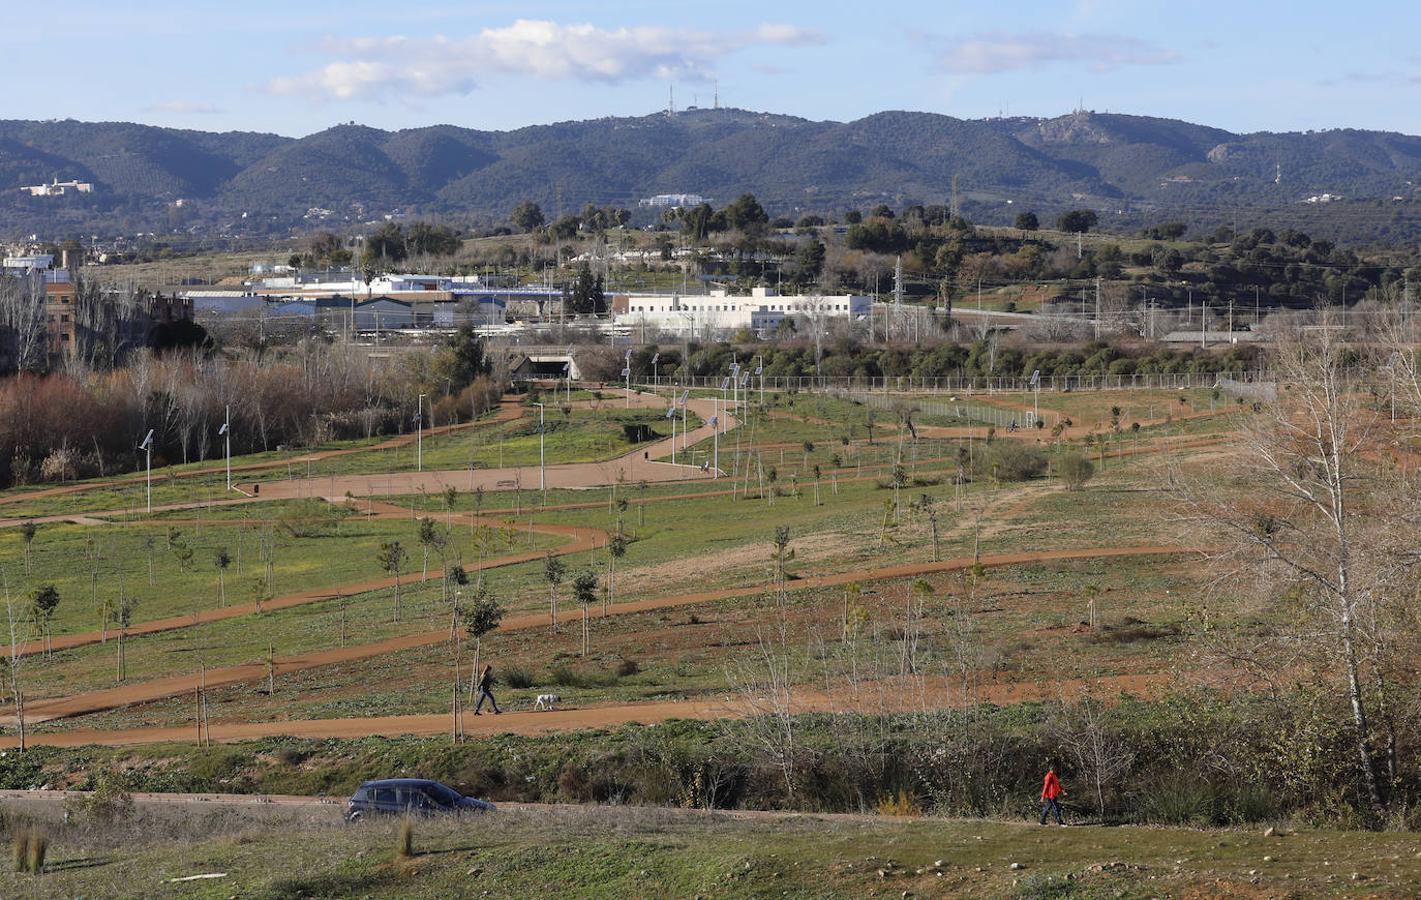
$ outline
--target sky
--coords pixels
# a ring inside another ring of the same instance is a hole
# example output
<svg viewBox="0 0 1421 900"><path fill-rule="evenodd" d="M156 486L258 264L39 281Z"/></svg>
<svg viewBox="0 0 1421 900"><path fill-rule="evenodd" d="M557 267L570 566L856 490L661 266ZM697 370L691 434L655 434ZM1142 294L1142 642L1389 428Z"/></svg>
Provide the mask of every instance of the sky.
<svg viewBox="0 0 1421 900"><path fill-rule="evenodd" d="M722 105L844 122L883 110L927 111L964 118L1061 115L1076 108L1178 118L1240 132L1356 127L1421 134L1421 3L1399 2L1072 0L890 3L780 2L457 2L453 0L242 0L123 0L70 0L59 17L34 16L34 38L12 33L0 58L0 81L10 86L0 117L34 119L119 120L212 131L249 130L300 136L350 121L391 130L444 123L487 130L566 120L644 114L665 108L672 88L677 106L711 105L717 85Z"/></svg>

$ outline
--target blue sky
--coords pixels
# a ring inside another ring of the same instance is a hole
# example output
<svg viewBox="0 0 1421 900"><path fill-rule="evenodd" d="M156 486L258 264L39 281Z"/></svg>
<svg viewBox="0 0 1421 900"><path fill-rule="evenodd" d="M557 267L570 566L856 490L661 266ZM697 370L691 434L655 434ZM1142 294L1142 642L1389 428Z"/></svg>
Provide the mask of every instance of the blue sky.
<svg viewBox="0 0 1421 900"><path fill-rule="evenodd" d="M76 0L46 22L32 40L11 35L0 58L0 78L10 86L3 117L134 121L207 130L260 130L300 136L347 120L389 129L439 123L498 129L569 119L642 114L664 107L673 83L678 105L709 105L717 79L723 105L845 121L884 109L922 110L962 117L1062 114L1076 107L1179 118L1241 131L1358 127L1421 133L1421 2L1219 2L1091 0L973 3L951 1L880 4L816 2L523 2L250 0L240 3Z"/></svg>

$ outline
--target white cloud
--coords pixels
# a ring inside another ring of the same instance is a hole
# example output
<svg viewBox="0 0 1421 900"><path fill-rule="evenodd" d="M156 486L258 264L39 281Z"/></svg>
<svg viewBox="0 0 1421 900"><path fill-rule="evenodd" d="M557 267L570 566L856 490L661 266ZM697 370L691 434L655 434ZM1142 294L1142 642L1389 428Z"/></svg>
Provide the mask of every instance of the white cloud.
<svg viewBox="0 0 1421 900"><path fill-rule="evenodd" d="M200 101L176 100L169 100L155 103L145 107L145 112L156 113L164 113L180 115L211 115L220 114L223 110L211 103Z"/></svg>
<svg viewBox="0 0 1421 900"><path fill-rule="evenodd" d="M543 20L519 20L506 27L488 28L468 38L431 37L425 38L391 37L325 41L322 52L337 59L311 72L273 79L264 86L269 93L342 100L373 98L389 95L429 97L470 92L487 78L507 75L552 80L576 80L612 83L639 79L708 78L718 58L754 46L800 47L824 42L820 32L789 25L766 24L747 31L715 31L647 26L604 29L588 24L564 24Z"/></svg>
<svg viewBox="0 0 1421 900"><path fill-rule="evenodd" d="M960 74L988 74L1041 68L1049 65L1079 63L1094 71L1106 71L1125 66L1159 65L1177 62L1182 58L1177 52L1132 37L1107 34L1080 34L1037 32L1007 33L993 32L947 40L937 45L936 52L940 66L947 71Z"/></svg>

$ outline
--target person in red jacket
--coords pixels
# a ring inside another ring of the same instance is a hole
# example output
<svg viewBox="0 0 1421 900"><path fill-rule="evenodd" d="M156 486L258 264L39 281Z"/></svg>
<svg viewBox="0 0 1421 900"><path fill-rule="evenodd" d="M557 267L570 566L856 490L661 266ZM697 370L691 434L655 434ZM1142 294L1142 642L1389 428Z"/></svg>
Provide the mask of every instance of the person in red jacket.
<svg viewBox="0 0 1421 900"><path fill-rule="evenodd" d="M1048 765L1048 770L1044 778L1041 796L1043 803L1040 820L1041 825L1046 825L1048 813L1053 813L1057 824L1064 827L1058 798L1066 793L1056 773L1053 765Z"/></svg>

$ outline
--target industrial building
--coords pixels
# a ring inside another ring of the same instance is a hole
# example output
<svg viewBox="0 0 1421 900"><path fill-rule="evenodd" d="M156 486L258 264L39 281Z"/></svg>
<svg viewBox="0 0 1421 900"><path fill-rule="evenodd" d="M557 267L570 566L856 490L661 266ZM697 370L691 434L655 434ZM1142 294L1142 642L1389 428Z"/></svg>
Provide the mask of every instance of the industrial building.
<svg viewBox="0 0 1421 900"><path fill-rule="evenodd" d="M706 295L615 295L612 301L612 312L616 326L648 332L666 332L699 335L730 333L747 329L763 335L773 332L788 318L822 325L833 320L854 322L867 319L871 314L872 298L868 296L842 295L811 295L779 296L773 288L757 287L747 296L734 296L723 290L716 290Z"/></svg>

